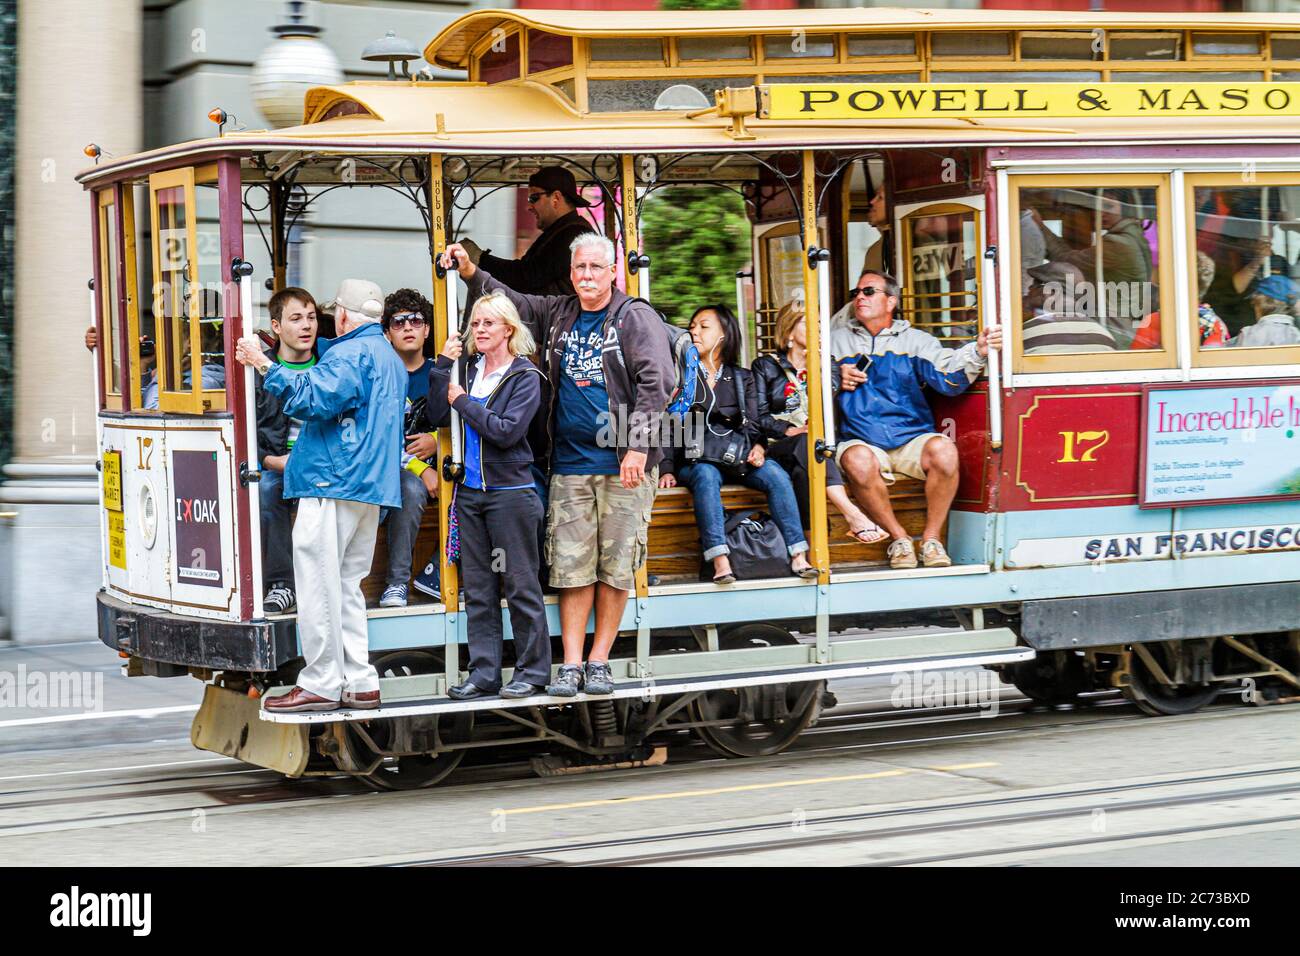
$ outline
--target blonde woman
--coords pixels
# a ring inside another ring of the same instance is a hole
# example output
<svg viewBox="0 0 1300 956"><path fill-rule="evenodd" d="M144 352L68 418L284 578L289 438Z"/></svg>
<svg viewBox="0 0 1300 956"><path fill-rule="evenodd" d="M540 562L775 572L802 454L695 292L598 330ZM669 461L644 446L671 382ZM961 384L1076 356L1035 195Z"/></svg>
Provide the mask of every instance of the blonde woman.
<svg viewBox="0 0 1300 956"><path fill-rule="evenodd" d="M471 313L466 347L457 337L449 337L430 373L428 406L430 420L440 427L448 425L452 408L460 414L465 471L456 490L453 506L458 529L460 569L465 591L471 672L465 682L449 690L449 697L462 700L497 695L520 699L540 692L550 680L551 648L539 576L538 538L544 512L530 473L534 457L526 436L541 403L542 372L527 358L535 349L534 341L509 298L498 292L479 297ZM502 687L503 621L499 605L503 595L510 613L516 661L512 682ZM451 381L453 362L462 361L467 389Z"/></svg>
<svg viewBox="0 0 1300 956"><path fill-rule="evenodd" d="M767 443L767 454L788 472L796 488L806 488L808 483L807 458L807 422L808 418L806 321L803 301L795 298L779 311L776 324L777 351L757 358L752 367L758 399L759 427ZM828 501L842 514L849 526L848 536L865 544L875 543L888 537L849 497L838 469L832 460L825 463Z"/></svg>

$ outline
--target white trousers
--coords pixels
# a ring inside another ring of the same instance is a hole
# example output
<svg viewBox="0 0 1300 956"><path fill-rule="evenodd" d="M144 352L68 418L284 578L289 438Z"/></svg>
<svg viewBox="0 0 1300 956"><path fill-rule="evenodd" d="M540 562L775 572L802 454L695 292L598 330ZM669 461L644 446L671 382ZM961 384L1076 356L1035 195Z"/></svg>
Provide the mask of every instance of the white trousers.
<svg viewBox="0 0 1300 956"><path fill-rule="evenodd" d="M379 690L378 673L369 662L366 606L360 583L372 566L380 509L377 505L327 498L304 498L299 500L293 532L293 559L298 606L297 629L306 664L296 682L304 690L330 700L339 700L344 689L356 694Z"/></svg>

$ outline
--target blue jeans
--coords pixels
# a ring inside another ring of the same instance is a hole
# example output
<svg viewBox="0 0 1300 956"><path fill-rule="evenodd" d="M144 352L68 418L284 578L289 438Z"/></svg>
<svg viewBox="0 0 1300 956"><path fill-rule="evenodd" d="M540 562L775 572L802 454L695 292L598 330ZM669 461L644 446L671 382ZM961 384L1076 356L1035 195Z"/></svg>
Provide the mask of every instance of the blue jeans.
<svg viewBox="0 0 1300 956"><path fill-rule="evenodd" d="M400 472L400 485L403 505L399 508L386 508L381 511L381 523L386 523L388 530L388 571L385 586L406 585L411 577L414 545L421 525L423 513L429 501L427 490L421 478L403 467Z"/></svg>
<svg viewBox="0 0 1300 956"><path fill-rule="evenodd" d="M725 518L721 497L724 476L714 464L697 462L683 466L677 473L678 481L691 490L705 561L730 553L725 538ZM787 545L788 552L792 557L809 549L805 539L796 497L789 476L779 465L769 459L759 468L749 468L744 476L736 479L740 484L765 493L773 516Z"/></svg>
<svg viewBox="0 0 1300 956"><path fill-rule="evenodd" d="M260 502L261 536L264 586L269 589L272 584L285 584L292 588L294 584L290 510L292 502L283 498L284 474L264 467L258 486Z"/></svg>

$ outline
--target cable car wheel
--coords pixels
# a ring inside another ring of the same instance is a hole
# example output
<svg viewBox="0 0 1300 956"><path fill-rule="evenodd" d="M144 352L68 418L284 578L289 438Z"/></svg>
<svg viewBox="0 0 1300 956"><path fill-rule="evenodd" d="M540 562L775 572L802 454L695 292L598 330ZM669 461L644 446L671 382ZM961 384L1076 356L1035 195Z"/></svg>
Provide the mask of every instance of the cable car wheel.
<svg viewBox="0 0 1300 956"><path fill-rule="evenodd" d="M1009 669L1009 675L1014 686L1034 702L1049 706L1061 706L1075 703L1081 694L1092 689L1092 680L1085 667L1083 657L1071 651L1039 652L1034 659L1016 662Z"/></svg>
<svg viewBox="0 0 1300 956"><path fill-rule="evenodd" d="M369 767L384 752L409 733L408 741L433 746L434 730L442 741L467 741L473 733L474 718L473 711L449 715L432 715L415 718L379 719L365 722L364 729L351 720L345 723L344 735L350 758L356 764ZM433 753L416 753L384 758L370 773L355 775L373 789L387 791L411 790L431 786L446 778L461 763L466 751L460 749ZM381 678L441 672L443 663L439 657L425 651L396 651L382 655L373 662ZM399 726L399 721L420 721L416 728Z"/></svg>
<svg viewBox="0 0 1300 956"><path fill-rule="evenodd" d="M1130 653L1128 679L1121 686L1123 695L1145 713L1152 716L1173 716L1189 714L1199 710L1215 699L1221 690L1220 685L1212 681L1167 683L1156 674L1142 652L1146 652L1165 675L1176 681L1181 666L1196 662L1190 656L1202 652L1205 659L1206 670L1209 670L1209 645L1194 649L1191 642L1172 641L1134 645ZM1179 661L1183 655L1189 655L1187 660Z"/></svg>
<svg viewBox="0 0 1300 956"><path fill-rule="evenodd" d="M786 749L819 714L826 681L805 682L720 689L699 693L688 706L692 723L708 723L713 725L691 728L713 751L727 757L754 757L774 755ZM720 636L719 647L726 650L768 646L780 646L798 643L788 631L771 624L753 624L740 627Z"/></svg>

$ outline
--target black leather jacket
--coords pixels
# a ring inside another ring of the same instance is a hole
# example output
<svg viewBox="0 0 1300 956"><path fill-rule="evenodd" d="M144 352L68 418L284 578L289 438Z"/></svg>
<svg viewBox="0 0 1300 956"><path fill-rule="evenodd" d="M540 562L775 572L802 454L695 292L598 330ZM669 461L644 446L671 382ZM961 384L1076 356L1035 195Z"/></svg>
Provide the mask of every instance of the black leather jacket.
<svg viewBox="0 0 1300 956"><path fill-rule="evenodd" d="M758 402L758 424L764 438L770 443L785 438L789 423L776 418L774 414L788 414L798 409L800 399L797 391L790 391L790 380L785 372L797 376L797 372L784 354L771 353L763 355L756 359L752 366L753 376Z"/></svg>

